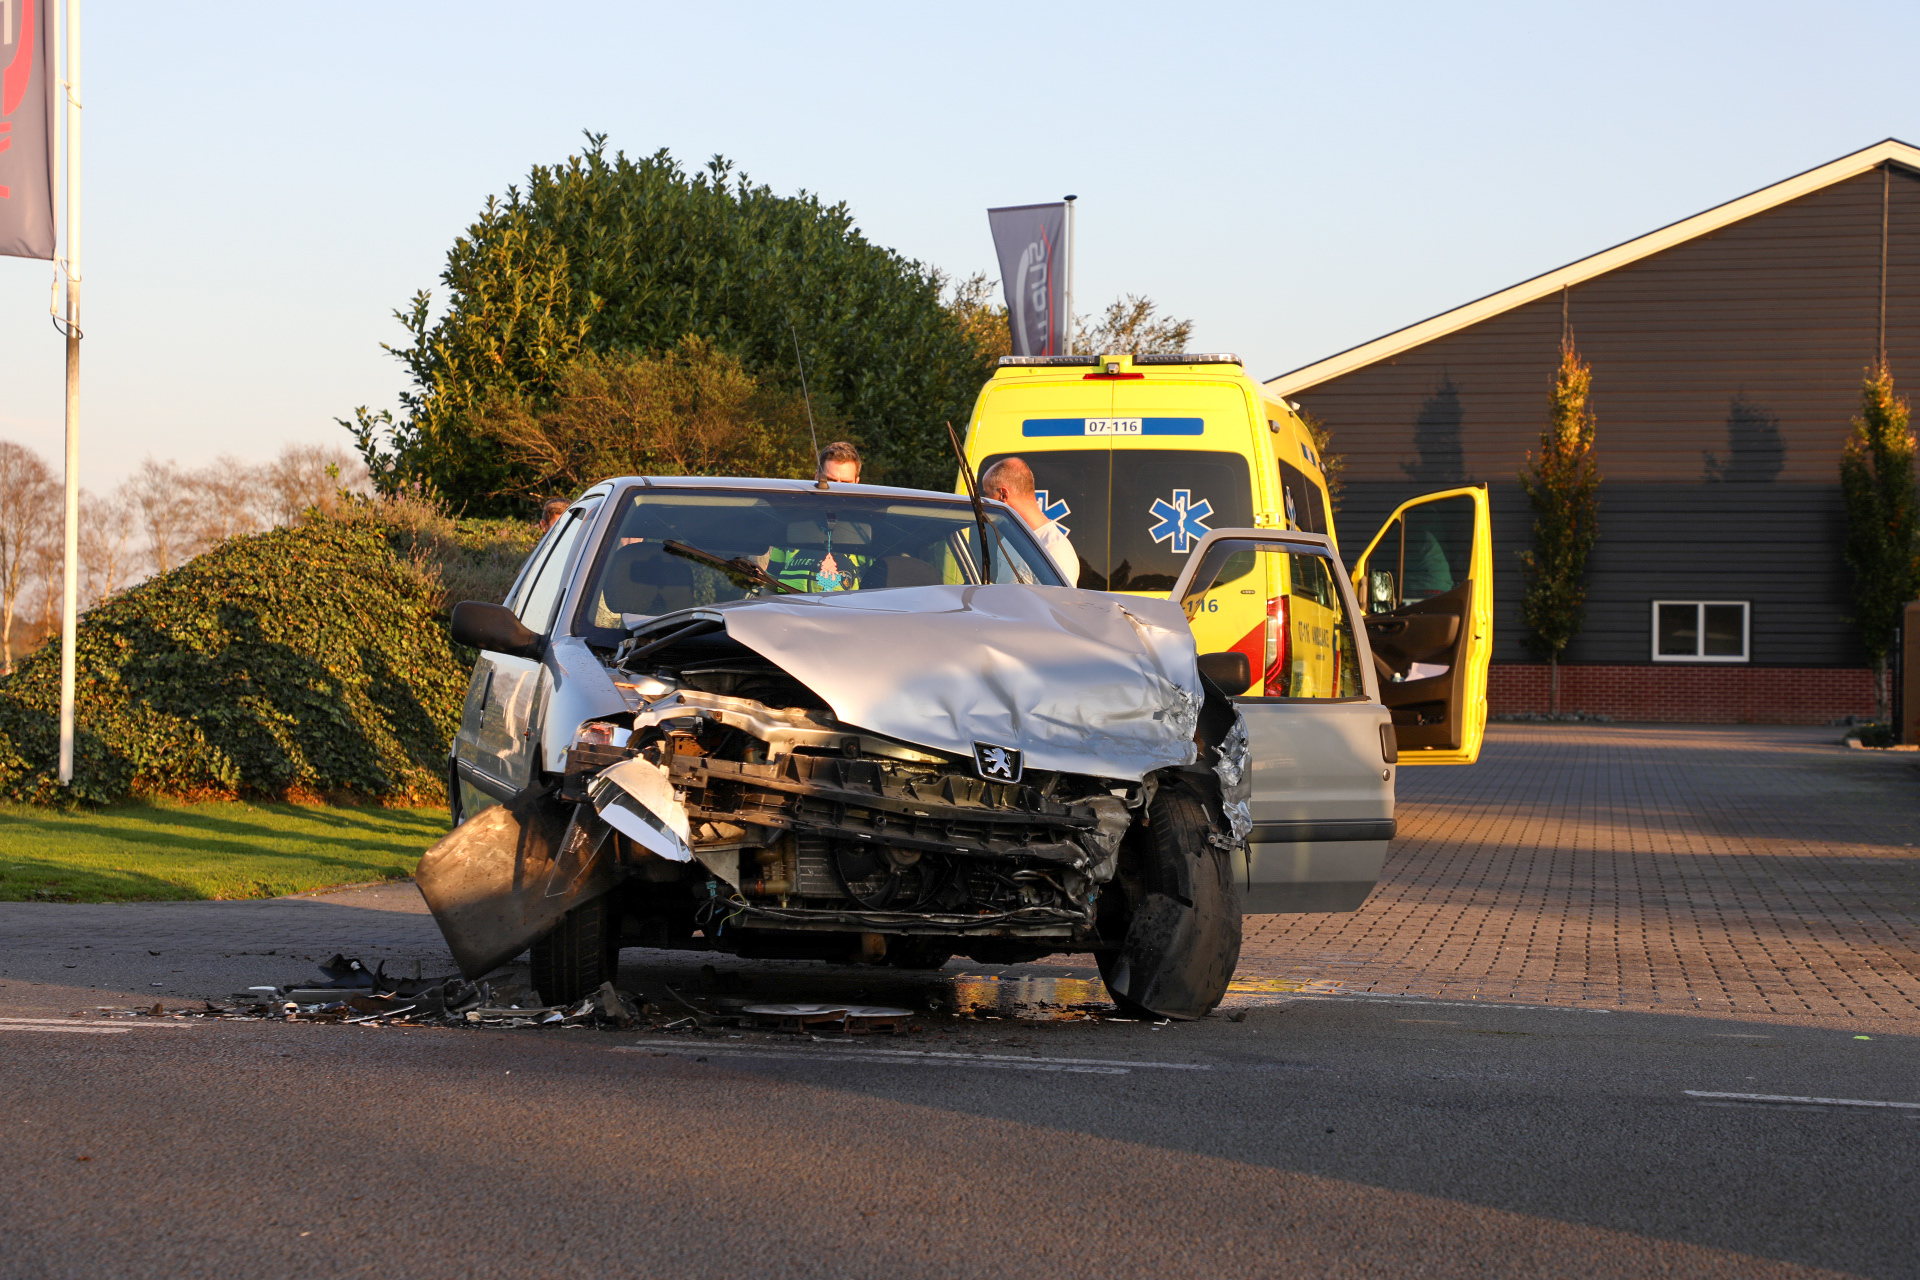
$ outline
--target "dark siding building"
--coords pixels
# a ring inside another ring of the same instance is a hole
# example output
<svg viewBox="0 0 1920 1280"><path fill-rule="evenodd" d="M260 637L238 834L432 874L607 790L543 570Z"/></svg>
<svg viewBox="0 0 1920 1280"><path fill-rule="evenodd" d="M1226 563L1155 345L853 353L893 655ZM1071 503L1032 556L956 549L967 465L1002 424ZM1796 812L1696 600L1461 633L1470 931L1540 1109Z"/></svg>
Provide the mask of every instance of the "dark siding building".
<svg viewBox="0 0 1920 1280"><path fill-rule="evenodd" d="M1897 379L1920 387L1920 150L1892 140L1272 381L1267 385L1325 420L1348 467L1338 534L1351 557L1399 501L1449 484L1488 483L1495 514L1496 644L1491 711L1545 710L1545 669L1525 652L1517 606L1525 582L1517 553L1530 544L1532 516L1515 476L1538 441L1564 330L1592 366L1601 483L1601 538L1590 565L1586 622L1564 657L1562 707L1640 719L1816 723L1873 710L1867 658L1849 621L1838 462L1866 370L1883 343Z"/></svg>

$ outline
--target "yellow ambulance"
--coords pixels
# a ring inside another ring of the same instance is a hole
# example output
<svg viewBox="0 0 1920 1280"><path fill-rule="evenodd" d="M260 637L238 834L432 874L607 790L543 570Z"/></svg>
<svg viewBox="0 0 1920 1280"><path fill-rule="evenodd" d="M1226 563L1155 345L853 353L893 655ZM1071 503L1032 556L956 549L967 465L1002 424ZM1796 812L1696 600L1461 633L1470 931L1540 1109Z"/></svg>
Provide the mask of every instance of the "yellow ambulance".
<svg viewBox="0 0 1920 1280"><path fill-rule="evenodd" d="M1166 596L1204 538L1222 530L1282 530L1334 537L1325 477L1309 433L1292 407L1247 376L1238 357L1224 354L1004 357L978 398L967 432L966 456L977 477L1001 458L1019 456L1033 469L1041 508L1065 530L1080 560L1079 588ZM1479 485L1422 495L1398 507L1351 568L1381 701L1390 709L1399 763L1463 764L1476 760L1484 730L1492 622L1492 558L1486 489ZM1185 600L1201 653L1233 649L1246 654L1255 679L1241 703L1317 703L1360 696L1359 655L1326 559L1247 552L1210 571L1210 586Z"/></svg>

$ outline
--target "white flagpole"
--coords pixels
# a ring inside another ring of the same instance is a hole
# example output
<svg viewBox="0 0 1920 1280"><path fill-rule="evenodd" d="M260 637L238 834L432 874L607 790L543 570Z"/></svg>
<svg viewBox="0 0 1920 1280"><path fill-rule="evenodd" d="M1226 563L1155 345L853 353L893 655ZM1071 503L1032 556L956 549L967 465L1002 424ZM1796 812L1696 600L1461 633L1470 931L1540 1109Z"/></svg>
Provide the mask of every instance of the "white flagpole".
<svg viewBox="0 0 1920 1280"><path fill-rule="evenodd" d="M1064 199L1066 206L1066 269L1064 295L1065 318L1063 327L1065 354L1074 354L1073 269L1075 242L1074 225L1077 196L1068 194Z"/></svg>
<svg viewBox="0 0 1920 1280"><path fill-rule="evenodd" d="M80 0L66 0L66 74L64 108L66 140L66 205L65 209L66 321L65 508L61 656L59 782L70 786L74 771L74 753L79 522L79 382L81 251L81 189Z"/></svg>

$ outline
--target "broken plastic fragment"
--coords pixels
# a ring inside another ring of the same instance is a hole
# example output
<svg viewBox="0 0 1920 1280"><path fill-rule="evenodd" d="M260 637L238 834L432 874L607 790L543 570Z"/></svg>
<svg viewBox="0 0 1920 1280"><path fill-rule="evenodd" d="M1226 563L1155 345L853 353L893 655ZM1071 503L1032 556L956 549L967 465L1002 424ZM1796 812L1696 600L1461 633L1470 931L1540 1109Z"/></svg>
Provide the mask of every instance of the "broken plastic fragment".
<svg viewBox="0 0 1920 1280"><path fill-rule="evenodd" d="M640 758L621 761L600 772L589 785L589 796L603 820L647 850L674 862L691 862L693 855L689 846L690 826L684 806L675 796L665 770Z"/></svg>

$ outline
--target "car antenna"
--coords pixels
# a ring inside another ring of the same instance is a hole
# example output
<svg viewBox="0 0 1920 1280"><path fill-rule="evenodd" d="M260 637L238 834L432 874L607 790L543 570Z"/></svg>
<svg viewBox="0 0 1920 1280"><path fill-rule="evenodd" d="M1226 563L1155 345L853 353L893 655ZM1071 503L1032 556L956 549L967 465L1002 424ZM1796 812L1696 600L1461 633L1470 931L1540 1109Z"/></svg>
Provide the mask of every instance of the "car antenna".
<svg viewBox="0 0 1920 1280"><path fill-rule="evenodd" d="M982 555L982 583L992 582L991 550L988 541L986 517L982 501L977 489L963 450L956 433L948 420L945 425L960 465L960 472L974 511Z"/></svg>
<svg viewBox="0 0 1920 1280"><path fill-rule="evenodd" d="M796 355L796 362L802 386L803 398L809 425L813 456L818 469L820 454L816 430L810 404L810 395L808 391L803 362L797 337L797 332L789 315L789 327ZM818 476L817 488L826 489L830 486L824 476Z"/></svg>

